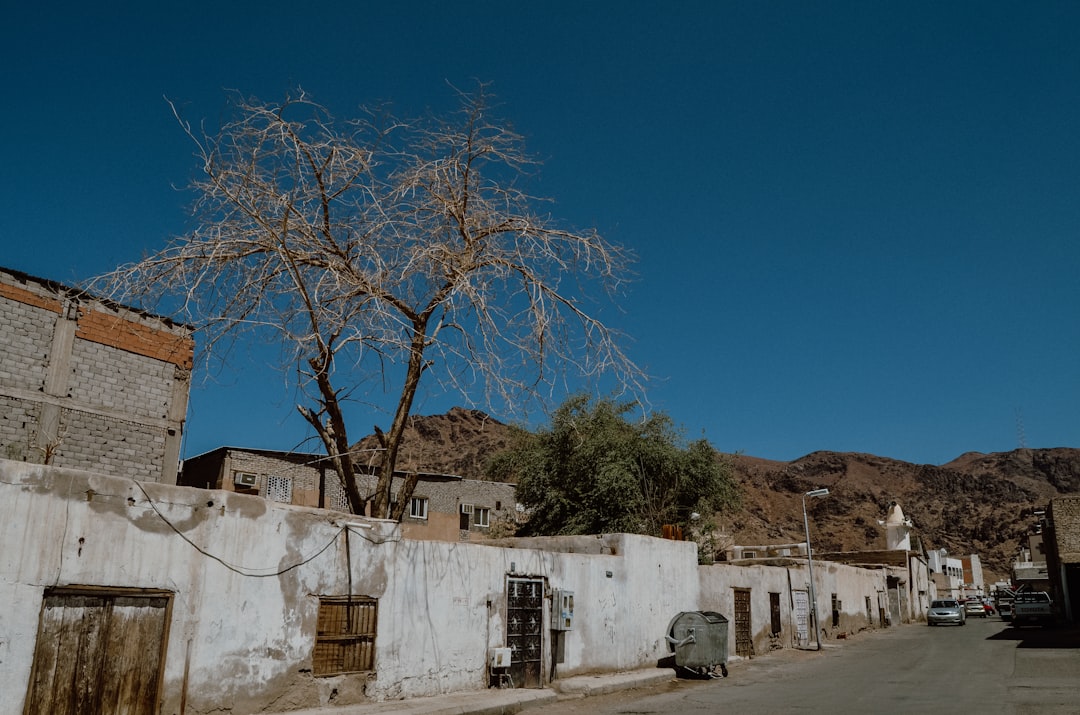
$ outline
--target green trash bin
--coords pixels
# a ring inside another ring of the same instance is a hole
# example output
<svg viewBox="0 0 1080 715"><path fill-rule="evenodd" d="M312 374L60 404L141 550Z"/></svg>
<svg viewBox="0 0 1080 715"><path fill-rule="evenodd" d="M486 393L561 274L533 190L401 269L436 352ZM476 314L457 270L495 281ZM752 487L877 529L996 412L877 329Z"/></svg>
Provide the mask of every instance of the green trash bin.
<svg viewBox="0 0 1080 715"><path fill-rule="evenodd" d="M720 613L709 611L690 611L677 614L670 622L666 636L670 651L674 653L676 666L690 670L699 675L711 675L718 666L724 678L728 675L726 666L728 647L728 619Z"/></svg>

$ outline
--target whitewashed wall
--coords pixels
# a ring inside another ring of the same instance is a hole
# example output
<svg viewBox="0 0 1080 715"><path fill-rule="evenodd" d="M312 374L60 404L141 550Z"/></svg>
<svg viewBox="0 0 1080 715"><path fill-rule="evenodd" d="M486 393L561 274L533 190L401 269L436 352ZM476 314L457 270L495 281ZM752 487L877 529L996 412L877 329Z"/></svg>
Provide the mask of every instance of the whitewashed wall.
<svg viewBox="0 0 1080 715"><path fill-rule="evenodd" d="M188 713L277 711L321 705L428 695L487 687L489 649L505 644L505 583L508 575L543 578L547 587L575 590L577 621L566 637L560 675L647 667L665 655L664 629L673 612L693 608L697 598L696 548L691 544L627 535L604 536L606 554L588 554L402 539L396 524L281 504L229 492L192 489L106 477L85 472L0 460L0 602L11 605L0 612L0 713L21 713L30 670L43 593L50 585L164 589L174 594L164 678L163 713L178 712L182 696ZM319 595L344 595L350 591L350 575L346 568L345 519L370 527L348 529L352 593L380 599L375 676L312 677L310 670ZM545 627L545 665L551 661L549 632Z"/></svg>
<svg viewBox="0 0 1080 715"><path fill-rule="evenodd" d="M681 611L716 610L732 618L732 587L751 587L755 647L769 649L769 591L783 592L784 628L790 628L789 579L795 589L806 584L800 568L698 566L695 544L631 535L613 535L459 543L403 540L395 523L270 502L258 497L142 482L0 459L0 604L0 715L21 714L31 668L43 594L52 585L163 589L174 594L163 678L162 714L179 713L182 698L188 714L230 711L236 715L430 695L486 688L490 650L505 643L506 580L509 575L544 579L546 589L569 589L575 593L575 624L563 637L563 655L554 677L652 667L670 654L664 637L671 618ZM379 598L375 674L314 678L311 671L318 597L352 594ZM830 592L840 593L853 630L867 594L875 594L883 573L831 564L815 569L820 609L828 609ZM543 664L552 663L552 634L545 622ZM731 627L729 654L734 654L734 631Z"/></svg>

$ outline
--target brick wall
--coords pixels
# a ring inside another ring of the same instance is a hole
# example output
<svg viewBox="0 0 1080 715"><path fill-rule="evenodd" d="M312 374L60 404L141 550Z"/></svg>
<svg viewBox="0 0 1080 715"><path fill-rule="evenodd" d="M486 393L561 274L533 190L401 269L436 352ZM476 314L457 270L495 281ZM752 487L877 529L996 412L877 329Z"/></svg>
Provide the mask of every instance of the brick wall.
<svg viewBox="0 0 1080 715"><path fill-rule="evenodd" d="M187 404L194 345L189 328L145 313L102 301L56 283L0 268L0 350L0 455L17 460L93 470L111 475L174 483Z"/></svg>
<svg viewBox="0 0 1080 715"><path fill-rule="evenodd" d="M324 508L348 512L348 500L337 476L323 455L223 447L186 460L179 484L186 486L242 492L303 506L320 506L320 479L323 493L322 504ZM464 479L451 476L423 475L412 496L428 500L427 519L410 519L407 509L402 522L402 534L408 538L428 540L455 541L487 538L499 521L516 516L515 486L511 484ZM471 517L469 529L459 529L460 508L463 503L489 510L489 527L477 526ZM362 496L373 495L378 478L368 475L357 475L358 487ZM255 474L256 486L248 489L234 485L235 475L240 472ZM402 483L402 478L396 476L391 489L395 496Z"/></svg>
<svg viewBox="0 0 1080 715"><path fill-rule="evenodd" d="M1050 516L1052 520L1058 558L1064 563L1080 563L1080 496L1055 497L1050 504Z"/></svg>

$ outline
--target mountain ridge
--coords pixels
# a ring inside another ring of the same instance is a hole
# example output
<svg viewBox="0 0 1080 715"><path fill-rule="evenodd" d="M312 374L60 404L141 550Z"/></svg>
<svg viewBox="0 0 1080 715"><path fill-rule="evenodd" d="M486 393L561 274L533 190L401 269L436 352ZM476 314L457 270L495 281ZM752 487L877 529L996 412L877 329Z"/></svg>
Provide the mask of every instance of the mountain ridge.
<svg viewBox="0 0 1080 715"><path fill-rule="evenodd" d="M1024 535L1035 525L1035 510L1045 507L1054 496L1080 493L1080 449L1060 447L992 453L965 452L944 465L917 464L866 453L818 450L788 462L737 454L717 454L729 463L742 493L742 506L734 512L717 516L722 539L739 544L795 543L805 539L802 512L802 495L811 489L830 488L829 496L805 501L815 549L826 552L885 548L885 530L880 524L891 502L896 501L913 523L912 548L945 549L954 557L979 554L988 582L1007 577ZM455 407L443 415L411 416L404 437L398 469L450 474L483 481L486 461L511 445L512 427L481 411ZM371 435L358 442L358 448L376 447L376 437Z"/></svg>

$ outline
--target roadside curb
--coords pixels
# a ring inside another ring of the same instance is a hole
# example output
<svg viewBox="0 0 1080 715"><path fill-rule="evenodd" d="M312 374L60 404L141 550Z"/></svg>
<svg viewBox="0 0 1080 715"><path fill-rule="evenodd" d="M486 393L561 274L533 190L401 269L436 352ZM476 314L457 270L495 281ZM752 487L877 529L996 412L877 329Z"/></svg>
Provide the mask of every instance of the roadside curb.
<svg viewBox="0 0 1080 715"><path fill-rule="evenodd" d="M652 669L591 676L578 676L556 681L550 684L551 688L558 692L561 697L583 697L606 694L632 688L655 686L676 679L676 670L656 668Z"/></svg>
<svg viewBox="0 0 1080 715"><path fill-rule="evenodd" d="M558 700L608 694L628 689L650 687L674 680L676 676L674 669L649 668L643 670L588 676L576 676L554 681L542 689L519 688L515 689L488 688L484 690L457 692L451 694L340 706L333 705L284 713L281 715L383 715L391 713L395 715L513 715L529 708L553 703Z"/></svg>

